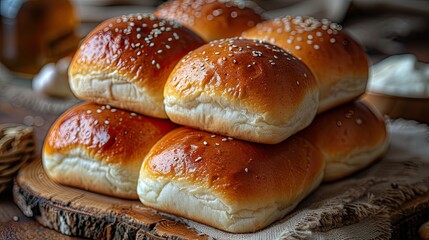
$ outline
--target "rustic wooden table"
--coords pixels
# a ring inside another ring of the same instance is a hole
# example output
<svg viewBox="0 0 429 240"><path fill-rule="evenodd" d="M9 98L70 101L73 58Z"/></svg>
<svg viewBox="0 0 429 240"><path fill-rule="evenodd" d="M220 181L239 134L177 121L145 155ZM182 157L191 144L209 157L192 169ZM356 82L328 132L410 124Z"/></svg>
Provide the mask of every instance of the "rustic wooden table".
<svg viewBox="0 0 429 240"><path fill-rule="evenodd" d="M46 134L50 126L55 120L67 107L77 103L76 100L47 99L41 96L36 96L31 90L31 83L29 80L17 79L14 81L0 81L0 124L5 123L15 123L28 125L34 128L37 155L39 155ZM77 238L69 237L61 234L55 231L44 227L31 218L27 218L15 204L12 197L12 191L11 186L0 194L0 239L79 239Z"/></svg>

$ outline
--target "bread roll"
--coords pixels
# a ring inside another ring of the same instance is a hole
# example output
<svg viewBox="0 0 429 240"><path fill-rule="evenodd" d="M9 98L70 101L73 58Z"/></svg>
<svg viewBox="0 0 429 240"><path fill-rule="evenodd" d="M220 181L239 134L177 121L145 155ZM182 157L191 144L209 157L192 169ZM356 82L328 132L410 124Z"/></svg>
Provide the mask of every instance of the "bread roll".
<svg viewBox="0 0 429 240"><path fill-rule="evenodd" d="M302 138L293 136L281 143L276 145L257 144L233 139L228 137L219 136L185 127L181 127L172 131L159 140L148 154L142 166L139 177L137 190L142 203L153 208L197 221L225 231L236 233L252 232L260 229L281 218L294 209L298 203L318 186L321 181L325 164L319 151Z"/></svg>
<svg viewBox="0 0 429 240"><path fill-rule="evenodd" d="M166 112L170 119L176 123L249 141L270 144L278 143L310 124L316 113L318 105L318 87L310 70L299 60L277 47L268 43L246 39L235 38L229 39L216 40L195 50L183 58L176 66L166 83L164 92Z"/></svg>
<svg viewBox="0 0 429 240"><path fill-rule="evenodd" d="M142 116L134 113L114 108L107 105L103 106L91 103L85 103L72 108L58 118L49 131L43 148L43 165L49 177L56 182L62 184L121 198L138 199L136 191L138 176L142 161L149 150L163 135L176 127L176 125L167 120L156 119Z"/></svg>
<svg viewBox="0 0 429 240"><path fill-rule="evenodd" d="M371 107L362 101L354 101L330 110L316 116L312 124L298 134L310 142L321 151L326 162L324 181L331 181L338 180L361 170L379 158L386 150L388 146L388 135L383 117L375 108Z"/></svg>
<svg viewBox="0 0 429 240"><path fill-rule="evenodd" d="M194 31L207 41L238 36L240 36L242 32L254 26L258 23L263 21L262 10L254 3L250 1L216 0L172 0L160 6L155 10L154 15L164 18L176 20Z"/></svg>
<svg viewBox="0 0 429 240"><path fill-rule="evenodd" d="M153 117L166 118L163 102L163 88L168 76L175 65L182 57L190 51L202 45L204 41L192 31L173 21L159 19L153 16L147 15L135 14L107 20L98 26L84 39L71 64L69 72L71 89L78 98L102 104L107 104Z"/></svg>
<svg viewBox="0 0 429 240"><path fill-rule="evenodd" d="M293 17L287 16L264 22L245 32L242 36L248 38L265 40L277 45L294 55L305 63L312 71L320 87L320 104L318 112L322 112L326 110L340 105L358 97L365 92L366 86L368 79L368 60L364 49L348 34L343 30L341 26L326 19L320 20L310 17Z"/></svg>

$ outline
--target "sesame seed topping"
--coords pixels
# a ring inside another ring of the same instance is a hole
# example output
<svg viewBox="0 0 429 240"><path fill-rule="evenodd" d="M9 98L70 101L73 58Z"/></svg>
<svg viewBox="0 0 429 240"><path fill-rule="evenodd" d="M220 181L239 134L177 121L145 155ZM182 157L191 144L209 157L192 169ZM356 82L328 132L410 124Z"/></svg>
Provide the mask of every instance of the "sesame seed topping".
<svg viewBox="0 0 429 240"><path fill-rule="evenodd" d="M206 146L209 144L207 143L209 142L205 141L202 143Z"/></svg>
<svg viewBox="0 0 429 240"><path fill-rule="evenodd" d="M91 114L92 112L92 110L87 110L87 114Z"/></svg>
<svg viewBox="0 0 429 240"><path fill-rule="evenodd" d="M256 57L258 57L262 56L262 52L260 51L252 51L252 55Z"/></svg>
<svg viewBox="0 0 429 240"><path fill-rule="evenodd" d="M220 146L220 143L215 143L216 146Z"/></svg>
<svg viewBox="0 0 429 240"><path fill-rule="evenodd" d="M137 114L133 112L129 114L132 116L137 116Z"/></svg>
<svg viewBox="0 0 429 240"><path fill-rule="evenodd" d="M244 169L246 173L249 171L248 168L246 168Z"/></svg>
<svg viewBox="0 0 429 240"><path fill-rule="evenodd" d="M215 138L217 136L214 134L210 136L212 137L210 138Z"/></svg>
<svg viewBox="0 0 429 240"><path fill-rule="evenodd" d="M221 9L217 9L213 11L213 15L216 16L220 16L223 12L223 10Z"/></svg>
<svg viewBox="0 0 429 240"><path fill-rule="evenodd" d="M317 45L315 45L312 47L316 50L320 49L320 46L316 44Z"/></svg>
<svg viewBox="0 0 429 240"><path fill-rule="evenodd" d="M353 110L349 110L345 115L345 117L349 119L353 116L354 112Z"/></svg>
<svg viewBox="0 0 429 240"><path fill-rule="evenodd" d="M195 161L196 162L203 160L202 159L202 157L200 156L196 158Z"/></svg>
<svg viewBox="0 0 429 240"><path fill-rule="evenodd" d="M110 122L108 120L105 120L104 122L107 126Z"/></svg>
<svg viewBox="0 0 429 240"><path fill-rule="evenodd" d="M97 113L101 113L103 111L101 109L97 109L96 111Z"/></svg>
<svg viewBox="0 0 429 240"><path fill-rule="evenodd" d="M110 110L112 111L111 112L113 113L117 111L118 110L114 108Z"/></svg>
<svg viewBox="0 0 429 240"><path fill-rule="evenodd" d="M336 124L338 127L342 126L342 122L341 121L337 121Z"/></svg>
<svg viewBox="0 0 429 240"><path fill-rule="evenodd" d="M159 69L160 69L160 64L158 63L156 63L156 68Z"/></svg>
<svg viewBox="0 0 429 240"><path fill-rule="evenodd" d="M222 138L222 142L225 142L229 139L226 138Z"/></svg>
<svg viewBox="0 0 429 240"><path fill-rule="evenodd" d="M299 80L298 82L297 80L296 83L299 87L300 83Z"/></svg>
<svg viewBox="0 0 429 240"><path fill-rule="evenodd" d="M216 52L213 54L218 55L220 54L220 52Z"/></svg>
<svg viewBox="0 0 429 240"><path fill-rule="evenodd" d="M334 38L330 38L330 43L335 43L336 41L336 39Z"/></svg>
<svg viewBox="0 0 429 240"><path fill-rule="evenodd" d="M361 125L363 123L362 119L358 118L356 118L355 122L357 123L355 124Z"/></svg>
<svg viewBox="0 0 429 240"><path fill-rule="evenodd" d="M300 50L301 48L301 46L300 45L296 45L295 48L296 50Z"/></svg>

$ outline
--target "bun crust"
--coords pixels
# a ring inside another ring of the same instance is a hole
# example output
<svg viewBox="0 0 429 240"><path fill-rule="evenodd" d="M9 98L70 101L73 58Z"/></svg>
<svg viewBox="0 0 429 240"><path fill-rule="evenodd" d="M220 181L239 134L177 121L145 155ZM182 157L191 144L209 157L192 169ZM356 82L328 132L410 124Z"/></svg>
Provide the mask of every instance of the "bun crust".
<svg viewBox="0 0 429 240"><path fill-rule="evenodd" d="M387 149L389 142L385 122L381 114L375 108L371 107L362 101L354 101L328 111L316 116L312 124L298 134L309 141L321 151L326 161L326 165L324 181L331 181L338 180L361 170L379 158Z"/></svg>
<svg viewBox="0 0 429 240"><path fill-rule="evenodd" d="M309 17L294 17L286 16L258 24L257 26L243 33L242 37L254 39L261 39L277 45L278 46L291 53L304 62L312 71L320 87L320 104L318 112L322 112L326 110L340 105L358 97L365 92L368 76L368 61L367 56L363 48L349 35L343 30L341 26L328 20L319 20Z"/></svg>
<svg viewBox="0 0 429 240"><path fill-rule="evenodd" d="M183 58L176 66L166 83L164 92L166 111L170 119L176 123L215 133L253 142L272 144L280 142L310 124L316 113L318 105L318 86L313 76L309 70L303 63L274 45L254 40L236 38L214 41L195 50Z"/></svg>
<svg viewBox="0 0 429 240"><path fill-rule="evenodd" d="M177 126L168 120L154 119L108 106L103 106L91 103L85 103L72 108L58 118L49 131L43 148L43 164L48 175L56 182L67 185L113 196L136 199L137 195L136 191L138 172L145 156L152 146L165 134Z"/></svg>
<svg viewBox="0 0 429 240"><path fill-rule="evenodd" d="M214 0L172 0L160 6L155 10L154 15L163 18L176 20L187 27L193 30L208 42L213 40L240 36L242 32L254 26L258 23L263 21L265 19L261 16L262 10L255 3L248 1L236 1Z"/></svg>
<svg viewBox="0 0 429 240"><path fill-rule="evenodd" d="M141 168L138 185L138 193L142 204L170 213L197 221L230 232L239 233L256 231L281 218L290 211L306 196L318 186L323 176L324 162L318 150L302 138L294 136L277 145L268 145L252 143L221 136L216 136L209 133L183 127L170 132L157 143L148 154Z"/></svg>
<svg viewBox="0 0 429 240"><path fill-rule="evenodd" d="M203 40L190 30L173 21L159 19L153 16L137 14L109 19L98 26L84 39L74 57L69 72L71 89L78 98L102 104L107 104L153 117L166 118L163 103L163 88L168 76L175 65L182 57L190 51L204 44Z"/></svg>

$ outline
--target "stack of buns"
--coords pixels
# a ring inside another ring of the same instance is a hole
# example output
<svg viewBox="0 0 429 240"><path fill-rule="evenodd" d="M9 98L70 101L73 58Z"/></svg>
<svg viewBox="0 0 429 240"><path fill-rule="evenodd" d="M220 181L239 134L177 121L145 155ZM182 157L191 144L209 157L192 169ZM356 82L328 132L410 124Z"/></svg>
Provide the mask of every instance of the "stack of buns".
<svg viewBox="0 0 429 240"><path fill-rule="evenodd" d="M260 30L268 21L248 29L264 18L259 13L236 1L205 0L183 1L175 0L161 6L156 12L157 16L136 14L107 20L91 32L83 41L71 64L69 74L71 87L76 96L88 102L71 109L60 117L50 129L43 150L43 163L46 171L53 180L59 183L122 198L139 199L145 206L203 223L228 232L239 233L258 231L289 213L323 181L337 180L362 169L383 154L387 146L387 134L383 119L377 111L357 99L366 85L367 61L363 49L335 24L304 18L285 18L284 32L293 32L294 40L306 38L306 43L298 48L308 55L299 55L289 49L260 40L238 37L246 30L243 36L250 36L254 32L274 40L270 34L276 32L279 36L273 43L281 42L283 30ZM166 20L159 17L178 18L170 12L179 9L189 15L177 19L192 30L173 20ZM196 23L198 19L214 20L221 16L220 23ZM226 23L230 31L226 32L221 27ZM304 26L315 33L304 32ZM233 25L234 19L239 17L237 25ZM211 42L205 43L199 35Z"/></svg>

